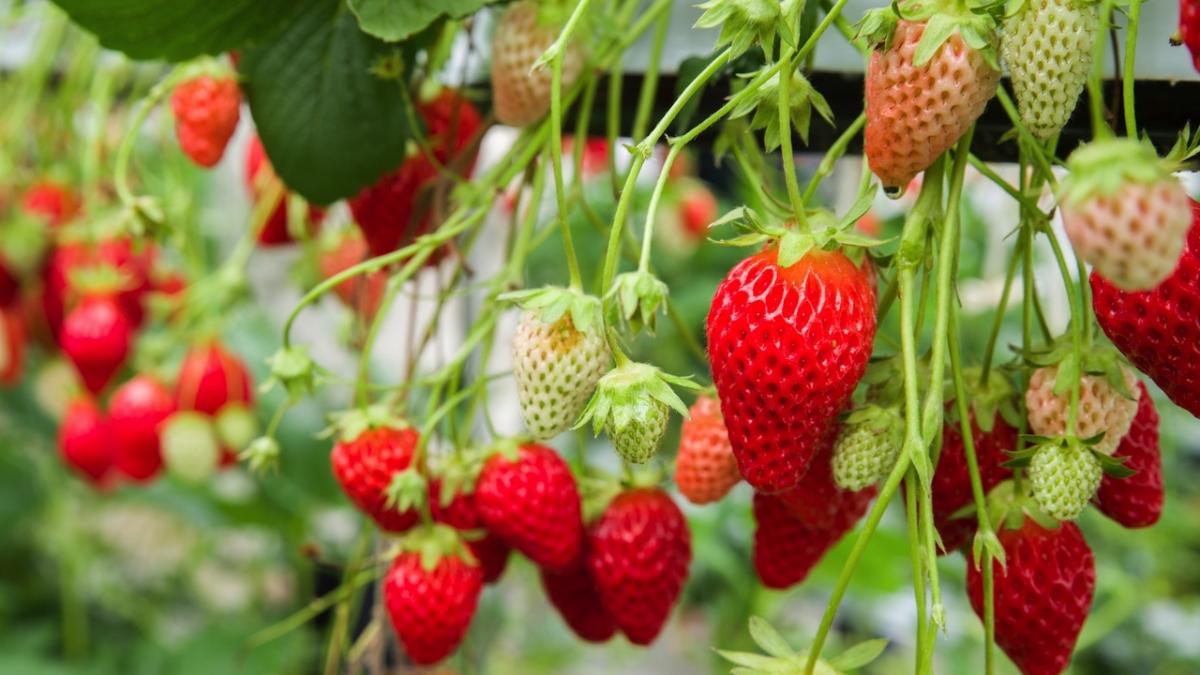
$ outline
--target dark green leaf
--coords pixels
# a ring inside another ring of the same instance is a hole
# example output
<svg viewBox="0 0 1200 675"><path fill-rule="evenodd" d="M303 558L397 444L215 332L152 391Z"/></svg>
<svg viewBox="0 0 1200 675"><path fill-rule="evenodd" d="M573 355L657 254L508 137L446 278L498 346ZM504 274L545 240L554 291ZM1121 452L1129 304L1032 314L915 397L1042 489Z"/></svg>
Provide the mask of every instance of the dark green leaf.
<svg viewBox="0 0 1200 675"><path fill-rule="evenodd" d="M458 18L464 17L497 0L348 0L348 5L357 18L362 30L383 40L391 42L403 40L422 31L443 16Z"/></svg>
<svg viewBox="0 0 1200 675"><path fill-rule="evenodd" d="M313 202L325 204L352 195L398 165L404 155L409 130L398 83L377 78L369 72L375 61L397 49L360 32L352 14L337 6L323 3L309 6L292 21L274 43L247 51L241 62L245 91L261 138L277 174L291 188Z"/></svg>
<svg viewBox="0 0 1200 675"><path fill-rule="evenodd" d="M205 54L218 54L231 49L268 41L298 13L320 6L328 10L338 5L332 0L53 0L79 25L96 35L103 46L120 51L135 59L181 61Z"/></svg>

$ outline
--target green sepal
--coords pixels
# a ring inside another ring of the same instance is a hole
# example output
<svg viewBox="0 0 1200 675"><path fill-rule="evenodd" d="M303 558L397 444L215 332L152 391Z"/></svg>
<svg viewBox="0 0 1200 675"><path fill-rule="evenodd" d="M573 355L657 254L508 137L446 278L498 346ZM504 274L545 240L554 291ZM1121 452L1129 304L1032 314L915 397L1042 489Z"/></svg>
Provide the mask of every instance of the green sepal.
<svg viewBox="0 0 1200 675"><path fill-rule="evenodd" d="M1103 138L1080 146L1068 158L1066 164L1069 173L1062 181L1058 194L1058 201L1065 206L1075 206L1098 196L1111 196L1130 183L1149 184L1164 180L1173 180L1171 173L1171 163L1161 160L1153 146L1147 141L1125 138Z"/></svg>
<svg viewBox="0 0 1200 675"><path fill-rule="evenodd" d="M520 446L530 441L525 437L505 437L496 440L489 446L485 452L485 457L490 457L497 454L502 455L508 462L516 462L519 458Z"/></svg>
<svg viewBox="0 0 1200 675"><path fill-rule="evenodd" d="M386 507L399 512L418 510L425 506L428 498L428 489L427 480L415 466L411 466L405 470L394 473L386 490Z"/></svg>
<svg viewBox="0 0 1200 675"><path fill-rule="evenodd" d="M1015 428L1020 426L1021 418L1017 393L1008 377L994 368L990 371L986 382L980 382L981 369L977 367L968 367L963 370L963 378L967 385L967 395L976 424L983 433L990 433L994 428L997 414L1008 424ZM947 380L945 399L948 403L956 401L956 392L952 378ZM951 406L946 415L947 422L956 424L960 422L957 406Z"/></svg>
<svg viewBox="0 0 1200 675"><path fill-rule="evenodd" d="M444 508L449 506L458 494L473 494L477 479L487 455L476 450L469 449L459 453L451 453L440 458L429 467L430 479L438 479L440 486L438 505Z"/></svg>
<svg viewBox="0 0 1200 675"><path fill-rule="evenodd" d="M885 650L889 644L888 640L880 638L863 641L851 646L840 654L831 658L827 662L833 668L840 671L856 670L865 666L876 660Z"/></svg>
<svg viewBox="0 0 1200 675"><path fill-rule="evenodd" d="M528 289L506 293L499 296L500 301L510 302L524 309L534 312L543 323L553 324L568 314L575 329L582 333L598 333L603 328L602 303L600 299L575 289L549 286L536 289Z"/></svg>
<svg viewBox="0 0 1200 675"><path fill-rule="evenodd" d="M1200 153L1200 126L1194 134L1188 122L1180 133L1172 147L1164 158L1164 162L1167 169L1172 172L1184 169L1188 161ZM1150 139L1143 139L1148 143Z"/></svg>
<svg viewBox="0 0 1200 675"><path fill-rule="evenodd" d="M127 273L108 263L94 263L75 267L68 272L68 282L71 289L83 295L112 295L127 289L131 286L132 280Z"/></svg>
<svg viewBox="0 0 1200 675"><path fill-rule="evenodd" d="M432 572L443 558L452 556L460 558L469 564L478 566L478 562L467 546L461 533L449 526L438 523L428 523L412 529L400 538L395 549L397 553L402 552L416 553L420 556L422 567L428 572Z"/></svg>
<svg viewBox="0 0 1200 675"><path fill-rule="evenodd" d="M1133 475L1138 472L1126 465L1129 457L1119 457L1108 455L1098 451L1093 448L1092 451L1099 462L1105 474L1118 478L1126 478Z"/></svg>
<svg viewBox="0 0 1200 675"><path fill-rule="evenodd" d="M750 123L751 130L764 130L764 148L768 153L779 147L781 130L779 108L779 92L781 73L776 73L769 78L750 96L731 111L730 118L735 119L754 113ZM789 116L802 141L807 145L812 114L814 110L829 123L833 123L833 113L827 101L799 71L794 71L789 86ZM753 73L745 77L753 77Z"/></svg>
<svg viewBox="0 0 1200 675"><path fill-rule="evenodd" d="M277 470L281 451L279 444L275 439L269 436L262 436L253 440L239 455L239 460L247 463L251 471L255 473L263 473Z"/></svg>
<svg viewBox="0 0 1200 675"><path fill-rule="evenodd" d="M1104 378L1106 382L1124 397L1130 400L1136 400L1138 395L1126 385L1124 374L1126 363L1122 356L1113 349L1105 347L1092 347L1085 350L1080 354L1076 354L1069 332L1056 340L1048 349L1026 354L1026 362L1037 367L1058 366L1054 390L1056 396L1065 396L1082 375Z"/></svg>
<svg viewBox="0 0 1200 675"><path fill-rule="evenodd" d="M890 49L892 40L899 18L893 6L889 6L868 10L856 25L857 31L855 39L865 41L866 45L871 48Z"/></svg>
<svg viewBox="0 0 1200 675"><path fill-rule="evenodd" d="M280 348L268 361L271 373L271 379L264 386L268 387L277 382L281 384L291 400L298 400L313 393L315 385L315 371L313 361L309 355L307 348L302 345L293 345Z"/></svg>
<svg viewBox="0 0 1200 675"><path fill-rule="evenodd" d="M381 428L403 429L411 425L406 420L395 413L386 405L379 404L366 407L355 408L331 415L332 425L324 431L323 435L337 435L340 440L347 442L351 441L370 429Z"/></svg>
<svg viewBox="0 0 1200 675"><path fill-rule="evenodd" d="M734 59L756 44L761 47L767 59L771 60L776 29L784 22L779 0L709 0L697 6L703 12L694 25L695 28L711 28L720 26L721 30L716 43L717 47L728 45Z"/></svg>
<svg viewBox="0 0 1200 675"><path fill-rule="evenodd" d="M614 280L613 286L604 298L622 321L635 333L645 328L651 333L655 333L657 314L666 312L666 302L669 291L668 286L647 270L639 270L620 274Z"/></svg>
<svg viewBox="0 0 1200 675"><path fill-rule="evenodd" d="M698 385L687 378L668 374L653 366L647 364L630 362L612 369L599 380L595 392L573 428L579 428L591 421L594 435L607 427L611 432L620 433L642 413L647 403L654 401L667 405L685 418L689 417L687 406L670 385L691 389L700 389Z"/></svg>

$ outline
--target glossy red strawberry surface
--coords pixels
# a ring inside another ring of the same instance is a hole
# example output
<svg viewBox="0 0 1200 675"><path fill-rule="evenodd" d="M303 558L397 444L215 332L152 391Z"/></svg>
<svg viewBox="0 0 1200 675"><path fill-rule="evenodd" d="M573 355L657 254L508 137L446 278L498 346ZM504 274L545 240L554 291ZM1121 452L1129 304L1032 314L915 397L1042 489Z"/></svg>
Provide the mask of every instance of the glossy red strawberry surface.
<svg viewBox="0 0 1200 675"><path fill-rule="evenodd" d="M1006 555L1006 567L994 561L994 609L996 642L1025 675L1057 675L1067 667L1080 631L1091 606L1095 584L1094 557L1078 526L1068 521L1053 529L1045 529L1027 516L1019 529L1003 529L997 533ZM981 571L968 562L967 591L976 615L983 616L983 581Z"/></svg>
<svg viewBox="0 0 1200 675"><path fill-rule="evenodd" d="M429 484L429 495L431 514L435 522L443 523L463 532L483 533L482 538L470 538L465 542L480 565L485 583L494 583L502 576L507 566L511 548L505 541L495 534L486 530L479 515L474 494L456 493L447 505L441 505L441 481L432 479Z"/></svg>
<svg viewBox="0 0 1200 675"><path fill-rule="evenodd" d="M1175 403L1195 416L1200 416L1200 202L1191 201L1192 221L1184 251L1173 273L1153 290L1138 292L1123 292L1095 273L1090 277L1094 308L1097 320L1107 336L1135 367L1151 378Z"/></svg>
<svg viewBox="0 0 1200 675"><path fill-rule="evenodd" d="M943 545L943 552L955 551L969 543L976 527L976 521L973 514L958 518L952 516L974 502L960 424L956 421L944 425L941 454L932 480L932 501L935 524ZM996 414L991 432L985 433L976 423L972 412L971 427L976 456L979 463L981 481L985 496L995 485L1012 476L1012 470L1001 465L1010 459L1008 453L1016 448L1018 432Z"/></svg>
<svg viewBox="0 0 1200 675"><path fill-rule="evenodd" d="M13 385L19 382L23 372L26 348L28 340L24 316L19 307L9 308L0 307L0 385Z"/></svg>
<svg viewBox="0 0 1200 675"><path fill-rule="evenodd" d="M801 480L818 448L847 403L869 360L876 325L875 296L867 275L840 252L813 251L785 270L777 265L775 250L767 250L744 260L731 270L714 295L707 323L709 360L733 449L743 478L761 492L779 492L793 487Z"/></svg>
<svg viewBox="0 0 1200 675"><path fill-rule="evenodd" d="M116 444L115 453L116 468L124 475L136 481L149 480L158 474L163 464L160 445L160 431L165 421L175 410L174 396L161 382L149 375L136 375L115 390L109 402L108 416Z"/></svg>
<svg viewBox="0 0 1200 675"><path fill-rule="evenodd" d="M388 505L388 489L396 474L410 468L419 436L413 427L378 427L364 431L355 438L336 442L331 453L331 460L334 476L351 502L386 531L404 532L417 523L419 515L415 510L400 511Z"/></svg>
<svg viewBox="0 0 1200 675"><path fill-rule="evenodd" d="M555 569L565 568L578 558L583 539L583 530L579 492L569 468L553 449L538 444L528 444L518 447L516 459L511 459L503 452L496 453L487 460L476 482L475 500L480 518L487 528L538 565Z"/></svg>
<svg viewBox="0 0 1200 675"><path fill-rule="evenodd" d="M656 488L631 489L616 497L590 529L588 545L590 570L602 603L626 637L636 645L649 645L658 636L683 588L691 559L691 536L684 515L666 493Z"/></svg>
<svg viewBox="0 0 1200 675"><path fill-rule="evenodd" d="M589 642L606 642L616 633L617 627L613 618L604 607L594 581L585 553L575 563L560 571L541 569L540 574L542 585L550 601L571 630L580 638Z"/></svg>
<svg viewBox="0 0 1200 675"><path fill-rule="evenodd" d="M72 189L54 181L42 180L27 188L22 198L22 209L28 214L44 217L50 225L57 226L69 221L79 213L81 205L80 198Z"/></svg>
<svg viewBox="0 0 1200 675"><path fill-rule="evenodd" d="M409 659L416 665L430 665L443 660L455 650L465 635L475 612L483 583L481 569L457 556L442 556L432 569L425 569L418 553L404 552L395 558L384 582L384 599L392 624Z"/></svg>
<svg viewBox="0 0 1200 675"><path fill-rule="evenodd" d="M94 484L101 484L108 475L113 465L114 444L110 423L94 400L87 397L78 397L70 403L59 427L58 445L61 456L67 465L82 475L85 479Z"/></svg>
<svg viewBox="0 0 1200 675"><path fill-rule="evenodd" d="M215 415L229 403L253 405L254 399L252 375L240 357L226 349L218 340L206 340L194 344L185 355L180 367L174 391L179 410L193 410L209 415Z"/></svg>
<svg viewBox="0 0 1200 675"><path fill-rule="evenodd" d="M839 488L834 480L832 466L833 447L839 427L834 427L820 443L809 469L796 487L775 495L791 514L807 527L815 529L838 528L838 523L846 521L847 513L861 514L878 490L873 486L856 492Z"/></svg>
<svg viewBox="0 0 1200 675"><path fill-rule="evenodd" d="M1121 478L1105 474L1094 500L1100 511L1115 521L1129 528L1147 527L1156 523L1162 512L1164 497L1159 439L1159 416L1153 400L1144 383L1138 383L1141 391L1137 411L1130 429L1114 453L1114 457L1126 459L1124 467L1135 472L1130 476Z"/></svg>
<svg viewBox="0 0 1200 675"><path fill-rule="evenodd" d="M176 131L182 150L198 165L204 167L214 167L220 160L227 144L236 129L239 117L241 96L235 77L215 77L208 75L200 75L184 82L177 86L171 96L171 105L176 121Z"/></svg>
<svg viewBox="0 0 1200 675"><path fill-rule="evenodd" d="M65 317L60 337L63 351L75 366L85 387L93 394L99 393L109 384L124 364L130 352L134 335L133 327L114 298L109 295L96 295L87 297Z"/></svg>

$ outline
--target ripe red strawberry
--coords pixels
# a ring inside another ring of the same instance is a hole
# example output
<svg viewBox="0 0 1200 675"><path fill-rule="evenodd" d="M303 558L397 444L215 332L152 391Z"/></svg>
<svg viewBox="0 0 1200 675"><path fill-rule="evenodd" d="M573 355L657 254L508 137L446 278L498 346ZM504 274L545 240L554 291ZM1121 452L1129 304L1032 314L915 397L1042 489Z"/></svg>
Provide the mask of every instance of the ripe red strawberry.
<svg viewBox="0 0 1200 675"><path fill-rule="evenodd" d="M779 497L755 493L753 504L754 514L757 525L754 534L753 565L760 581L769 588L785 589L803 581L824 556L854 525L865 512L871 496L876 492L874 487L856 494L870 493L867 499L852 498L838 514L834 521L824 526L810 525L794 515Z"/></svg>
<svg viewBox="0 0 1200 675"><path fill-rule="evenodd" d="M698 181L688 181L685 185L679 201L679 215L685 231L693 238L702 240L707 236L709 225L718 218L718 202L710 190L702 183Z"/></svg>
<svg viewBox="0 0 1200 675"><path fill-rule="evenodd" d="M91 483L98 485L103 482L112 467L114 446L110 424L94 400L89 397L83 396L71 401L61 423L58 439L59 450L66 464L78 472Z"/></svg>
<svg viewBox="0 0 1200 675"><path fill-rule="evenodd" d="M932 481L932 502L935 525L942 542L944 552L955 551L969 543L976 529L974 514L958 518L952 516L973 502L968 465L960 425L957 421L944 424L942 448ZM1016 449L1017 431L999 415L995 415L991 430L986 432L982 430L971 412L972 436L983 489L985 494L998 484L1012 475L1012 470L1001 465L1010 459L1007 453Z"/></svg>
<svg viewBox="0 0 1200 675"><path fill-rule="evenodd" d="M63 351L76 368L86 388L95 395L103 390L123 366L130 352L134 335L134 328L111 293L100 293L86 296L82 302L65 317L60 337Z"/></svg>
<svg viewBox="0 0 1200 675"><path fill-rule="evenodd" d="M0 308L9 307L18 303L20 298L21 284L21 279L9 262L5 260L3 253L0 253Z"/></svg>
<svg viewBox="0 0 1200 675"><path fill-rule="evenodd" d="M409 659L416 665L430 665L442 660L455 650L465 635L475 612L483 583L481 569L465 558L465 551L444 551L426 554L415 543L412 550L404 550L394 559L384 582L384 600L394 628ZM454 537L452 530L442 527Z"/></svg>
<svg viewBox="0 0 1200 675"><path fill-rule="evenodd" d="M539 3L523 0L511 5L501 17L496 27L491 50L491 78L496 118L503 124L516 127L524 127L538 120L549 111L551 101L552 77L551 67L533 68L536 62L558 37L559 28L540 14ZM564 51L561 84L563 91L568 90L582 70L584 63L583 54L577 45L568 45Z"/></svg>
<svg viewBox="0 0 1200 675"><path fill-rule="evenodd" d="M187 80L176 87L171 97L171 105L176 121L176 130L182 150L200 167L212 167L220 161L229 140L236 129L239 117L241 97L239 88L235 77L215 77L208 75L201 75Z"/></svg>
<svg viewBox="0 0 1200 675"><path fill-rule="evenodd" d="M258 136L254 134L248 142L245 163L245 180L247 188L255 202L261 197L271 183L278 180L266 155L265 150ZM273 211L259 233L258 240L261 245L268 246L288 244L293 242L287 208L287 191ZM325 216L325 210L310 204L308 208L308 223L311 230L315 231Z"/></svg>
<svg viewBox="0 0 1200 675"><path fill-rule="evenodd" d="M113 437L116 444L115 459L116 468L128 477L138 481L146 481L158 474L163 464L160 443L160 431L166 420L175 411L175 401L170 391L154 377L147 375L136 375L115 390L109 402L108 418L112 426Z"/></svg>
<svg viewBox="0 0 1200 675"><path fill-rule="evenodd" d="M542 585L550 601L573 632L585 641L599 643L608 641L617 631L617 626L612 616L605 610L591 573L586 552L567 568L558 572L542 568L540 572Z"/></svg>
<svg viewBox="0 0 1200 675"><path fill-rule="evenodd" d="M434 196L432 186L439 173L437 166L419 152L405 158L397 169L385 175L350 200L349 204L356 223L364 234L372 256L379 256L411 244L421 235L432 232L439 223L435 220L431 202ZM467 176L473 169L475 156L461 157L470 147L482 123L479 112L457 92L446 90L433 100L420 106L419 111L426 125L429 145L436 160L461 176ZM431 264L436 263L445 253L439 250L426 261Z"/></svg>
<svg viewBox="0 0 1200 675"><path fill-rule="evenodd" d="M1173 273L1153 290L1140 292L1124 292L1094 272L1090 278L1094 308L1098 323L1114 344L1138 369L1150 377L1175 403L1200 418L1200 202L1191 201L1192 222L1184 250Z"/></svg>
<svg viewBox="0 0 1200 675"><path fill-rule="evenodd" d="M1159 441L1159 416L1152 397L1147 390L1144 383L1139 382L1141 393L1135 418L1129 431L1113 455L1117 458L1127 458L1124 467L1136 472L1124 479L1105 474L1095 498L1096 505L1105 515L1128 528L1148 527L1156 523L1161 515L1164 499Z"/></svg>
<svg viewBox="0 0 1200 675"><path fill-rule="evenodd" d="M634 644L645 645L652 643L661 630L685 583L691 558L691 538L687 523L682 513L666 493L656 488L630 489L616 497L590 529L588 542L590 571L602 604L628 639Z"/></svg>
<svg viewBox="0 0 1200 675"><path fill-rule="evenodd" d="M1200 73L1200 0L1179 0L1179 18L1178 41L1186 46L1191 55L1195 69Z"/></svg>
<svg viewBox="0 0 1200 675"><path fill-rule="evenodd" d="M432 479L429 484L429 502L433 520L450 526L457 530L465 532L470 531L476 532L484 530L484 525L480 517L474 494L456 493L450 503L443 506L441 502L441 481ZM507 566L511 548L503 539L491 532L486 532L481 539L467 539L466 545L479 563L485 583L494 583L502 576Z"/></svg>
<svg viewBox="0 0 1200 675"><path fill-rule="evenodd" d="M214 339L194 343L183 358L176 381L175 394L177 405L180 410L194 410L210 416L215 416L229 403L252 405L254 400L253 379L244 362Z"/></svg>
<svg viewBox="0 0 1200 675"><path fill-rule="evenodd" d="M381 269L371 273L354 277L337 285L334 290L341 301L368 321L374 317L382 301L386 289L387 273ZM318 263L322 277L328 279L345 270L366 260L368 255L367 244L360 231L355 228L350 228L339 234L336 242L322 250Z"/></svg>
<svg viewBox="0 0 1200 675"><path fill-rule="evenodd" d="M144 316L144 297L152 289L151 277L157 255L156 248L150 244L142 245L125 236L94 242L68 241L60 244L50 251L43 273L42 308L48 325L57 340L65 313L74 306L78 294L71 281L82 268L109 267L120 280L116 296L125 315L135 327L141 326Z"/></svg>
<svg viewBox="0 0 1200 675"><path fill-rule="evenodd" d="M1063 522L1055 529L1045 529L1029 516L1018 529L1003 529L997 533L1006 557L1006 566L993 562L996 642L1025 675L1057 675L1068 666L1078 635L1091 606L1095 583L1094 557L1078 526L1071 522ZM983 617L983 582L981 570L968 563L967 592L976 614Z"/></svg>
<svg viewBox="0 0 1200 675"><path fill-rule="evenodd" d="M517 447L510 445L501 448L486 461L476 483L475 499L480 518L487 528L540 566L557 569L570 565L579 555L583 537L580 497L574 478L565 462L550 448L535 444L527 444Z"/></svg>
<svg viewBox="0 0 1200 675"><path fill-rule="evenodd" d="M1105 139L1093 141L1075 150L1067 160L1068 173L1058 195L1064 227L1077 254L1114 285L1126 291L1151 290L1166 279L1176 267L1183 249L1191 218L1188 193L1172 173L1175 164L1160 159L1152 146L1134 139Z"/></svg>
<svg viewBox="0 0 1200 675"><path fill-rule="evenodd" d="M58 226L71 220L78 214L81 208L81 202L79 197L74 191L62 184L49 180L42 180L30 186L23 195L22 208L28 214L44 217L51 226Z"/></svg>
<svg viewBox="0 0 1200 675"><path fill-rule="evenodd" d="M331 460L334 476L350 500L383 529L392 532L403 532L413 527L418 521L418 513L411 509L401 511L389 503L388 489L397 474L410 468L419 437L417 430L408 426L381 425L367 427L354 435L345 434L333 445Z"/></svg>
<svg viewBox="0 0 1200 675"><path fill-rule="evenodd" d="M675 482L681 493L694 504L705 504L719 500L733 488L741 479L721 414L719 403L715 398L704 395L698 398L689 411L691 417L683 422L680 434L680 444L675 463Z"/></svg>
<svg viewBox="0 0 1200 675"><path fill-rule="evenodd" d="M968 45L959 29L948 36L927 63L917 64L914 59L927 23L901 19L895 24L894 33L873 37L872 42L881 45L872 52L866 79L866 122L864 148L870 167L886 188L902 188L952 146L973 124L994 94L1000 75L999 71L988 63L981 51ZM977 31L986 42L994 29L986 24Z"/></svg>
<svg viewBox="0 0 1200 675"><path fill-rule="evenodd" d="M23 371L27 338L24 317L20 308L8 308L0 307L0 385L8 386L16 384L20 381Z"/></svg>
<svg viewBox="0 0 1200 675"><path fill-rule="evenodd" d="M866 369L875 332L875 296L867 274L840 252L814 250L786 269L777 265L777 250L770 249L745 259L730 271L714 295L707 323L709 359L729 435L740 472L752 486L763 492L780 492L799 484L822 440L826 438Z"/></svg>
<svg viewBox="0 0 1200 675"><path fill-rule="evenodd" d="M832 465L833 447L840 428L834 427L820 443L805 475L795 487L775 495L793 517L806 527L814 530L837 529L850 515L854 514L847 527L852 525L865 510L878 490L874 484L855 492L839 488L834 478Z"/></svg>

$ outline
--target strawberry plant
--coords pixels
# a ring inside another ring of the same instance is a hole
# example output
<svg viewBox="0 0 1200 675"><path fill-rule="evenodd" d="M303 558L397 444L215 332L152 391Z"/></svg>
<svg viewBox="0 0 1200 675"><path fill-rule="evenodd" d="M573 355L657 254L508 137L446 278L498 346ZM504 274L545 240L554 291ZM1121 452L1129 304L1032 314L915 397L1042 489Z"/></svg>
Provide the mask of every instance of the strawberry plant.
<svg viewBox="0 0 1200 675"><path fill-rule="evenodd" d="M1 568L20 572L0 588L33 636L0 637L0 650L91 672L411 672L572 672L581 641L615 659L678 657L684 666L747 673L935 672L1048 673L1200 668L1141 643L1133 612L1195 585L1194 483L1179 440L1200 413L1200 215L1192 169L1200 134L1150 123L1161 113L1143 102L1146 39L1167 37L1138 0L902 0L849 17L846 1L707 0L694 7L672 0L180 0L170 3L56 0L7 6L0 33L31 31L11 80L1 80L0 230L0 438L15 467L1 487ZM1200 7L1181 1L1175 58L1188 67L1200 49ZM862 70L832 78L827 61L841 48ZM904 616L889 625L869 618L883 602ZM1172 564L1146 572L1145 541Z"/></svg>

